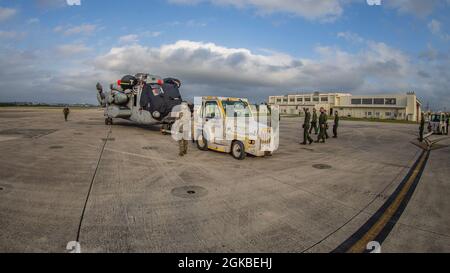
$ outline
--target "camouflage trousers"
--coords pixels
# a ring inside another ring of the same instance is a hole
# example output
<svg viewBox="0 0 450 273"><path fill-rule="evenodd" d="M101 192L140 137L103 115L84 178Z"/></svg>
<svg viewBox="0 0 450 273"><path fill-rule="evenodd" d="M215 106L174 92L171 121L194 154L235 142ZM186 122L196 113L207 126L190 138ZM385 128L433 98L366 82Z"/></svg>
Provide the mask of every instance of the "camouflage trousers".
<svg viewBox="0 0 450 273"><path fill-rule="evenodd" d="M319 129L319 133L317 142L325 142L325 141L327 137L327 133L325 125L320 125Z"/></svg>
<svg viewBox="0 0 450 273"><path fill-rule="evenodd" d="M66 122L68 119L68 115L70 115L65 113L64 115L65 119Z"/></svg>
<svg viewBox="0 0 450 273"><path fill-rule="evenodd" d="M186 155L187 154L188 146L188 141L183 139L178 141L179 147L179 155L182 156Z"/></svg>
<svg viewBox="0 0 450 273"><path fill-rule="evenodd" d="M317 122L311 122L311 126L309 130L309 133L311 136L313 129L316 136L317 135L319 130L318 125L317 127Z"/></svg>
<svg viewBox="0 0 450 273"><path fill-rule="evenodd" d="M313 142L313 140L310 135L310 130L309 126L305 125L304 124L303 144L306 144L308 142Z"/></svg>

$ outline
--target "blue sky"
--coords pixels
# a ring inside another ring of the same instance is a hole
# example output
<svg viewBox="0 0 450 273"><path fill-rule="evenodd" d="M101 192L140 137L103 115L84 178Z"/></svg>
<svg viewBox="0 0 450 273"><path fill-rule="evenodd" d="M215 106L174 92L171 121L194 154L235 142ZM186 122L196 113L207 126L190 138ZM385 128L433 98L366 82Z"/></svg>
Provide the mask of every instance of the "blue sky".
<svg viewBox="0 0 450 273"><path fill-rule="evenodd" d="M356 93L404 93L413 90L426 102L437 108L450 108L448 96L450 85L450 18L450 0L423 1L419 0L385 0L378 6L370 6L363 0L159 0L153 1L135 0L127 1L81 0L81 6L68 6L65 0L0 0L0 80L7 83L0 91L0 101L95 102L94 88L96 81L111 82L125 74L133 74L142 71L167 76L177 76L184 82L183 92L188 99L196 95L215 94L246 97L258 102L266 99L268 95L312 91L342 91ZM17 78L28 78L28 82L17 82Z"/></svg>

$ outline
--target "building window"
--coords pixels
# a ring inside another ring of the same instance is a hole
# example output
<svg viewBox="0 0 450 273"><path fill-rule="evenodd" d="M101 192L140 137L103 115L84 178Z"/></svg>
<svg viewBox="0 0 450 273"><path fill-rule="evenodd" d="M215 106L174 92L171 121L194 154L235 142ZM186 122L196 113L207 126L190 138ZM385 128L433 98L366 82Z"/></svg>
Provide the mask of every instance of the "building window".
<svg viewBox="0 0 450 273"><path fill-rule="evenodd" d="M373 100L373 104L378 105L384 105L384 99L382 98L376 98Z"/></svg>
<svg viewBox="0 0 450 273"><path fill-rule="evenodd" d="M311 98L305 98L305 102L311 102Z"/></svg>
<svg viewBox="0 0 450 273"><path fill-rule="evenodd" d="M351 99L351 104L355 105L359 105L362 104L362 100L360 99Z"/></svg>
<svg viewBox="0 0 450 273"><path fill-rule="evenodd" d="M367 112L368 117L369 116L372 116L372 112Z"/></svg>
<svg viewBox="0 0 450 273"><path fill-rule="evenodd" d="M285 98L284 97L283 102L288 102L288 100L289 99Z"/></svg>
<svg viewBox="0 0 450 273"><path fill-rule="evenodd" d="M297 98L297 102L302 102L304 100L301 98Z"/></svg>
<svg viewBox="0 0 450 273"><path fill-rule="evenodd" d="M319 102L319 97L314 97L313 100L315 102Z"/></svg>
<svg viewBox="0 0 450 273"><path fill-rule="evenodd" d="M371 98L364 98L366 99L362 99L362 104L369 105L373 104L373 99Z"/></svg>
<svg viewBox="0 0 450 273"><path fill-rule="evenodd" d="M281 99L277 99L277 102L280 103L283 101Z"/></svg>
<svg viewBox="0 0 450 273"><path fill-rule="evenodd" d="M295 102L295 98L290 98L290 102Z"/></svg>
<svg viewBox="0 0 450 273"><path fill-rule="evenodd" d="M386 112L385 115L387 117L391 117L391 112Z"/></svg>
<svg viewBox="0 0 450 273"><path fill-rule="evenodd" d="M321 97L321 102L328 102L328 97Z"/></svg>
<svg viewBox="0 0 450 273"><path fill-rule="evenodd" d="M396 105L396 99L394 98L386 98L385 100L385 104L388 105Z"/></svg>

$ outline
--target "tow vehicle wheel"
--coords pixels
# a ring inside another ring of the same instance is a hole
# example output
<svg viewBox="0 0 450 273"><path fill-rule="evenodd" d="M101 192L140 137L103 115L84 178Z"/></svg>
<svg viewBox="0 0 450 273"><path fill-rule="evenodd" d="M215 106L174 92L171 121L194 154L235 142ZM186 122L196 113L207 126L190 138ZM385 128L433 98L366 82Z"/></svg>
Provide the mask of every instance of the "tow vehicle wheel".
<svg viewBox="0 0 450 273"><path fill-rule="evenodd" d="M201 137L200 135L197 141L197 145L198 149L202 150L203 151L209 150L208 149L208 145L207 141L203 136L202 134Z"/></svg>
<svg viewBox="0 0 450 273"><path fill-rule="evenodd" d="M246 155L245 148L242 142L238 141L234 141L231 148L231 153L234 158L238 160L242 160L245 159Z"/></svg>

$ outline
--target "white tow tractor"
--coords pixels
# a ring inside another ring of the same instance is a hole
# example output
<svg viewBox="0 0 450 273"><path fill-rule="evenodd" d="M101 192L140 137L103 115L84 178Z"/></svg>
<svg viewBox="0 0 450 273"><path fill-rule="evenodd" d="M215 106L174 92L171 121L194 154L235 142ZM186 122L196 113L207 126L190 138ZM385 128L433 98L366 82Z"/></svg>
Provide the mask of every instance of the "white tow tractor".
<svg viewBox="0 0 450 273"><path fill-rule="evenodd" d="M446 115L443 113L434 113L436 114L432 114L430 119L428 128L429 132L433 132L433 134L442 134L440 135L448 134L447 130L446 121Z"/></svg>
<svg viewBox="0 0 450 273"><path fill-rule="evenodd" d="M225 153L230 153L235 159L242 160L249 154L259 157L270 156L278 149L279 140L278 135L278 129L279 113L277 108L273 109L261 109L255 113L256 108L249 104L248 99L217 97L202 97L196 99L194 106L194 121L193 132L198 148L205 151L209 149L212 150ZM268 106L262 105L263 108Z"/></svg>

